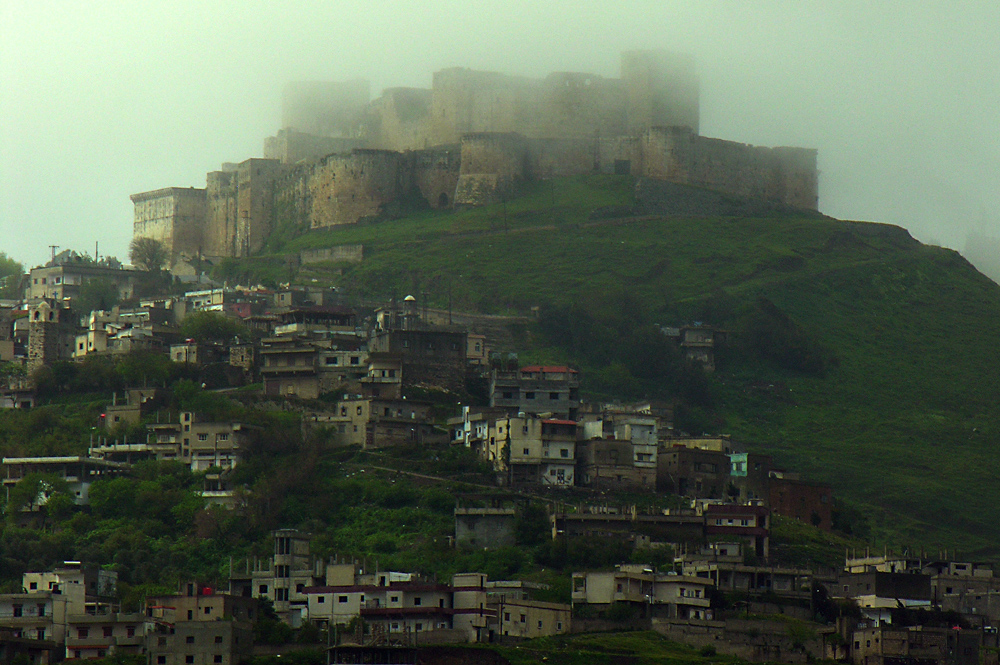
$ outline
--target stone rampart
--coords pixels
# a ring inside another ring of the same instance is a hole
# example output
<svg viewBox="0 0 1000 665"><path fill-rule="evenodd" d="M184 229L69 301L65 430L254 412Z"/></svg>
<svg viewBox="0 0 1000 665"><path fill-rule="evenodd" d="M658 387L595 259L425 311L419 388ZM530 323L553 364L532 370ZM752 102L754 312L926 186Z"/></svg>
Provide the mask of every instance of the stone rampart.
<svg viewBox="0 0 1000 665"><path fill-rule="evenodd" d="M329 155L319 162L308 178L307 187L311 204L308 211L308 220L312 229L335 225L353 223L365 218L372 218L382 216L390 204L401 202L413 189L412 158L407 154L391 150L353 150L350 154Z"/></svg>
<svg viewBox="0 0 1000 665"><path fill-rule="evenodd" d="M795 148L768 148L700 136L685 127L656 127L646 132L640 142L640 163L633 170L633 174L683 184L699 186L743 197L808 209L816 209L818 203L817 152L811 149Z"/></svg>
<svg viewBox="0 0 1000 665"><path fill-rule="evenodd" d="M328 261L335 262L339 262L360 263L363 259L363 245L359 244L353 245L341 245L327 248L312 250L305 250L299 253L300 264L309 264Z"/></svg>
<svg viewBox="0 0 1000 665"><path fill-rule="evenodd" d="M424 199L434 208L448 208L453 204L459 179L461 162L461 147L456 145L429 150L417 151L414 155L414 183Z"/></svg>
<svg viewBox="0 0 1000 665"><path fill-rule="evenodd" d="M454 199L455 205L483 205L499 197L513 195L520 183L530 177L528 170L528 145L523 136L516 134L473 133L462 136L461 153L461 164Z"/></svg>
<svg viewBox="0 0 1000 665"><path fill-rule="evenodd" d="M392 88L384 91L382 97L372 103L366 115L365 126L371 145L384 149L397 150L412 150L425 148L431 145L431 119L432 91L426 89L410 88ZM433 142L436 146L442 142Z"/></svg>

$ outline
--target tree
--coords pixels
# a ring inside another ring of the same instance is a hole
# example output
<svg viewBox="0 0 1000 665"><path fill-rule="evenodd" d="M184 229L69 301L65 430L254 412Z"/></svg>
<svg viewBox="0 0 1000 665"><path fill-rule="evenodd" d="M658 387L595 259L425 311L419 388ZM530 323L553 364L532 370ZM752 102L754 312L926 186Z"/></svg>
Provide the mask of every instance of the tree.
<svg viewBox="0 0 1000 665"><path fill-rule="evenodd" d="M23 265L15 260L7 256L5 252L0 252L0 298L12 299L16 299L20 297L20 290L21 282L24 272Z"/></svg>
<svg viewBox="0 0 1000 665"><path fill-rule="evenodd" d="M167 250L161 242L155 239L146 237L136 237L131 241L129 252L130 259L134 265L140 266L145 270L149 272L158 272L167 262L169 258Z"/></svg>
<svg viewBox="0 0 1000 665"><path fill-rule="evenodd" d="M237 336L247 336L247 329L238 322L217 312L205 311L196 311L185 317L181 325L181 334L202 343L211 341L226 342Z"/></svg>
<svg viewBox="0 0 1000 665"><path fill-rule="evenodd" d="M80 294L76 304L78 311L82 314L98 310L109 310L119 303L119 292L117 287L110 279L99 277L85 281L80 290Z"/></svg>

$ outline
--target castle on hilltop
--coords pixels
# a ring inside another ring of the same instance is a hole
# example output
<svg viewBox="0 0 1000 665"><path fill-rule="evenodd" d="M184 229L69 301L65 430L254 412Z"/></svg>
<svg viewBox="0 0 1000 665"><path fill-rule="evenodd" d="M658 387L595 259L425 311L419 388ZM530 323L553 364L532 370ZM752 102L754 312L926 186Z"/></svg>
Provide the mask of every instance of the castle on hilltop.
<svg viewBox="0 0 1000 665"><path fill-rule="evenodd" d="M292 83L284 91L283 128L264 142L264 158L252 158L207 174L206 188L166 188L135 194L134 237L152 237L164 243L172 258L246 256L261 249L277 222L296 222L314 229L388 215L401 206L421 199L434 208L481 205L516 193L519 184L540 178L592 173L619 174L665 180L793 207L815 210L818 202L817 151L803 148L766 148L699 135L699 84L692 58L660 51L623 52L620 79L580 73L554 73L540 80L456 67L435 72L431 88L391 88L372 101L367 81Z"/></svg>

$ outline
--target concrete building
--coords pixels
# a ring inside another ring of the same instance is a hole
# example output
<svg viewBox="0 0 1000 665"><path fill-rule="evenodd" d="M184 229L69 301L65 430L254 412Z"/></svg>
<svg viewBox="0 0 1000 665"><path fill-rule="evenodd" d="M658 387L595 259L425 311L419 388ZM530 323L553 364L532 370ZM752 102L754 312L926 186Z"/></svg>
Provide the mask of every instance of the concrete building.
<svg viewBox="0 0 1000 665"><path fill-rule="evenodd" d="M180 594L146 597L144 616L151 628L145 637L145 648L150 663L162 665L237 665L249 658L253 651L253 637L252 624L257 615L257 600L219 593L213 589L190 583L184 585Z"/></svg>
<svg viewBox="0 0 1000 665"><path fill-rule="evenodd" d="M77 505L86 505L89 501L89 488L94 481L115 476L124 473L127 469L127 465L111 461L78 456L3 458L3 483L8 500L10 489L28 475L34 473L51 474L67 482L69 494ZM39 497L41 501L48 500L44 497ZM36 500L34 508L39 504Z"/></svg>
<svg viewBox="0 0 1000 665"><path fill-rule="evenodd" d="M573 421L531 416L499 419L491 426L486 452L487 458L505 481L513 485L524 484L537 484L561 486L570 486L576 484L576 457L577 423Z"/></svg>
<svg viewBox="0 0 1000 665"><path fill-rule="evenodd" d="M274 552L272 557L262 560L246 561L245 571L233 570L230 575L230 594L246 598L265 598L271 601L278 616L286 623L296 628L309 617L306 588L322 585L325 580L325 567L322 562L316 560L310 555L309 535L292 529L281 529L273 532Z"/></svg>
<svg viewBox="0 0 1000 665"><path fill-rule="evenodd" d="M579 377L577 371L567 366L527 366L512 370L493 369L490 376L490 407L506 409L511 415L524 414L547 414L572 420L576 418L579 407Z"/></svg>
<svg viewBox="0 0 1000 665"><path fill-rule="evenodd" d="M812 482L772 475L769 479L769 504L774 513L794 518L827 531L832 530L833 498L833 490L829 484Z"/></svg>
<svg viewBox="0 0 1000 665"><path fill-rule="evenodd" d="M657 490L695 499L722 499L726 494L730 473L730 460L726 453L674 445L674 446L660 451L657 460Z"/></svg>
<svg viewBox="0 0 1000 665"><path fill-rule="evenodd" d="M73 302L80 297L82 286L93 280L104 280L116 288L120 299L127 299L133 296L134 282L137 271L125 269L119 262L106 260L95 261L70 250L65 250L44 265L32 268L28 274L24 296L27 301L46 299Z"/></svg>
<svg viewBox="0 0 1000 665"><path fill-rule="evenodd" d="M608 572L573 573L572 599L574 604L583 604L606 610L614 603L626 603L642 609L645 616L654 616L666 618L711 620L712 614L709 589L715 585L709 579L695 576L657 573L651 567L635 564L623 564Z"/></svg>
<svg viewBox="0 0 1000 665"><path fill-rule="evenodd" d="M230 422L204 422L199 420L194 412L181 412L176 423L152 424L148 426L154 442L153 451L157 459L178 461L190 466L192 471L199 472L215 467L223 469L231 469L238 463L241 448L246 442L250 427L243 424Z"/></svg>

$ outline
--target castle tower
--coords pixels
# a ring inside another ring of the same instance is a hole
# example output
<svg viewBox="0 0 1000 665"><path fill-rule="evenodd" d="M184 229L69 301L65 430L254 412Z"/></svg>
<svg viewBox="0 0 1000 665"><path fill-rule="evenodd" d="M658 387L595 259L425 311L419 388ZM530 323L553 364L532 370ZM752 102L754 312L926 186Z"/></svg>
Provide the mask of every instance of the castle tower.
<svg viewBox="0 0 1000 665"><path fill-rule="evenodd" d="M697 134L699 130L699 83L693 59L689 56L660 51L625 51L621 59L621 77L626 90L627 100L628 129L631 134L638 135L652 127L684 126L689 128Z"/></svg>
<svg viewBox="0 0 1000 665"><path fill-rule="evenodd" d="M29 307L28 315L29 321L28 360L26 369L29 376L42 367L49 365L58 360L69 356L64 353L63 327L60 315L63 311L47 300L42 301Z"/></svg>
<svg viewBox="0 0 1000 665"><path fill-rule="evenodd" d="M160 242L168 253L170 266L173 266L179 255L196 256L202 243L202 233L206 218L206 189L169 187L156 190L134 194L129 197L134 204L134 238L151 238Z"/></svg>

